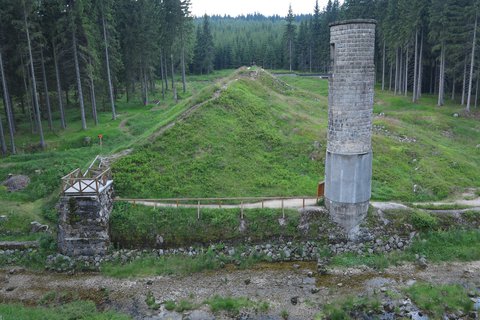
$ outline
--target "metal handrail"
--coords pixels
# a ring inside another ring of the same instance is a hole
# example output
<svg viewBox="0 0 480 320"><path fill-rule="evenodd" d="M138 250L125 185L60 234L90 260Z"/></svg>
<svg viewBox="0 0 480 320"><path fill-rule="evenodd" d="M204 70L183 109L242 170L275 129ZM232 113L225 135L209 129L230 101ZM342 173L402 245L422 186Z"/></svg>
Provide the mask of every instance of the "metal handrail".
<svg viewBox="0 0 480 320"><path fill-rule="evenodd" d="M83 175L83 177L86 177L90 170L98 159L99 159L99 155L98 154L89 166Z"/></svg>

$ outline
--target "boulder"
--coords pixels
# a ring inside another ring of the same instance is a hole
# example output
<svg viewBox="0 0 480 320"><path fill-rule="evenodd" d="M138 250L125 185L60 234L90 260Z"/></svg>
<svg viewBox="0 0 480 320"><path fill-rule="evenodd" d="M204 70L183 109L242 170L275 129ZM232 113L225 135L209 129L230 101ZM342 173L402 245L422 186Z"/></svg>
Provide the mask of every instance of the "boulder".
<svg viewBox="0 0 480 320"><path fill-rule="evenodd" d="M9 174L7 178L2 184L2 185L6 187L8 191L13 192L20 191L24 189L28 186L30 182L30 178L28 176L22 175L17 175Z"/></svg>

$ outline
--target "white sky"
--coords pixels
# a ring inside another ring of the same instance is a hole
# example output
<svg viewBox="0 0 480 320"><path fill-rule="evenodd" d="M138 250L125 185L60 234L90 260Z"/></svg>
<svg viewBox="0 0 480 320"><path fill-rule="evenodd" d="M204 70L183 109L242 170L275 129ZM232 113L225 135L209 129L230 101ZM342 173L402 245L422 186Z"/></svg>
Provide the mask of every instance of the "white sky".
<svg viewBox="0 0 480 320"><path fill-rule="evenodd" d="M192 6L192 14L195 16L203 16L205 13L209 15L222 15L226 14L232 16L244 15L257 12L267 16L277 14L281 16L287 16L289 5L291 3L294 14L312 13L315 5L315 0L191 0ZM319 0L319 5L322 10L327 5L328 0Z"/></svg>

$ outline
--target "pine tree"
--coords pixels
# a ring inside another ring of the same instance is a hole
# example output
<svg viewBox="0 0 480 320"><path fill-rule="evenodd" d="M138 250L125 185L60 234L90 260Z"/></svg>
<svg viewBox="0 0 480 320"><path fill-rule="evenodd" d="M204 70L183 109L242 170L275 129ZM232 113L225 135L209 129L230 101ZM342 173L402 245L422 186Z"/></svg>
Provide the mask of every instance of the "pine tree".
<svg viewBox="0 0 480 320"><path fill-rule="evenodd" d="M1 86L3 90L3 97L5 109L5 112L9 130L10 141L11 149L11 154L16 154L16 148L14 135L15 129L15 122L13 116L13 107L11 103L11 98L6 74L4 64L3 53L6 41L6 36L4 32L6 28L6 20L4 19L8 17L7 10L9 9L3 6L0 10L0 66ZM2 146L6 146L3 134L3 126L0 130L0 135L3 135L0 138L2 142ZM1 124L1 118L0 121Z"/></svg>
<svg viewBox="0 0 480 320"><path fill-rule="evenodd" d="M28 50L30 70L30 74L32 83L32 89L34 109L36 120L36 126L38 130L40 138L40 145L43 150L46 146L41 119L37 89L37 83L35 73L33 54L32 45L30 34L29 13L33 11L32 4L26 0L22 0L23 10L23 15L24 29L26 34Z"/></svg>
<svg viewBox="0 0 480 320"><path fill-rule="evenodd" d="M470 111L472 92L472 84L474 68L475 60L475 52L477 43L477 39L478 17L478 8L475 4L474 8L475 16L475 20L473 30L472 50L471 53L470 70L469 74L468 93L467 99L466 110L467 112L471 112Z"/></svg>
<svg viewBox="0 0 480 320"><path fill-rule="evenodd" d="M58 106L60 113L60 122L62 130L66 128L66 122L64 106L62 95L62 82L60 78L60 59L58 54L63 37L61 30L62 27L60 22L63 17L64 5L62 0L54 0L52 1L45 1L42 3L41 14L42 19L41 22L44 38L45 36L45 45L50 47L54 67Z"/></svg>
<svg viewBox="0 0 480 320"><path fill-rule="evenodd" d="M290 72L293 70L293 66L294 60L293 62L294 52L294 45L296 30L295 23L294 25L295 18L293 14L292 6L290 4L288 14L286 18L287 23L285 27L284 39L288 54L288 64Z"/></svg>
<svg viewBox="0 0 480 320"><path fill-rule="evenodd" d="M106 31L112 29L107 27L107 24L110 25L109 21L111 21L112 17L112 9L113 3L109 0L99 0L100 7L100 11L102 28L104 51L105 49L105 64L107 75L107 79L108 92L112 114L112 120L115 120L117 116L116 111L115 104L115 100L113 90L112 75L110 61L110 41L109 32Z"/></svg>
<svg viewBox="0 0 480 320"><path fill-rule="evenodd" d="M198 73L202 74L205 73L207 74L213 71L214 60L215 56L213 40L212 34L210 28L209 17L206 15L204 15L202 28L199 27L197 30L197 37L195 49L194 64L194 69Z"/></svg>

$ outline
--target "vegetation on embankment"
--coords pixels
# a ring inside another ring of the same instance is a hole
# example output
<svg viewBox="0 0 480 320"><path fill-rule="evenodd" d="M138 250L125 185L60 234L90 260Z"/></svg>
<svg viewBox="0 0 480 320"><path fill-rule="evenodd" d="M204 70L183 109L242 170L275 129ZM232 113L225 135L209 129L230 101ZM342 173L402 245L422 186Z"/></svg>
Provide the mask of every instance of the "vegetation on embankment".
<svg viewBox="0 0 480 320"><path fill-rule="evenodd" d="M316 147L313 142L325 134L326 116L317 116L319 106L313 102L313 95L297 90L275 79L263 72L259 73L260 80L251 80L255 76L246 72L227 88L219 98L205 105L192 116L174 127L151 144L139 149L131 155L119 160L113 167L117 192L122 196L147 198L170 197L284 196L291 195L313 194L323 170L324 151L319 143ZM303 100L311 102L303 105ZM325 107L321 112L326 115Z"/></svg>
<svg viewBox="0 0 480 320"><path fill-rule="evenodd" d="M459 261L465 262L468 261L476 261L480 260L480 230L466 230L454 229L447 231L431 231L420 235L413 243L411 247L404 251L385 254L360 255L356 254L348 253L332 257L331 262L331 266L348 267L352 267L364 265L376 269L383 269L392 265L396 265L407 262L415 262L418 255L424 256L429 262L435 263Z"/></svg>
<svg viewBox="0 0 480 320"><path fill-rule="evenodd" d="M117 246L127 248L177 247L195 245L206 245L210 243L227 242L240 242L248 239L252 242L261 242L276 238L291 239L315 239L318 235L318 224L312 226L307 234L302 235L298 230L300 215L297 210L285 210L285 225L281 226L278 221L282 216L282 209L252 209L244 210L245 231L240 230L241 220L241 214L240 209L206 209L202 208L198 219L196 208L156 208L137 205L133 205L128 203L116 202L111 217L110 231L112 243ZM163 243L157 243L157 236L161 236Z"/></svg>
<svg viewBox="0 0 480 320"><path fill-rule="evenodd" d="M114 167L117 191L122 196L146 198L177 197L256 196L293 196L314 194L317 182L323 178L327 120L327 81L316 78L298 77L283 77L279 80L260 70L258 77L240 77L218 99L207 104L188 119L171 129L150 145L137 149L134 153L118 161ZM433 97L427 95L414 105L408 98L377 90L376 95L373 143L374 156L373 171L373 198L377 200L424 201L447 198L467 187L480 187L480 153L478 133L480 122L472 116L464 116L459 106L451 105L439 108L435 106Z"/></svg>
<svg viewBox="0 0 480 320"><path fill-rule="evenodd" d="M29 307L18 304L0 304L0 313L2 320L34 319L64 320L66 319L87 320L124 320L131 319L131 317L110 311L106 312L98 312L95 305L92 301L76 301L55 307L50 306L46 307L39 306L37 307Z"/></svg>

